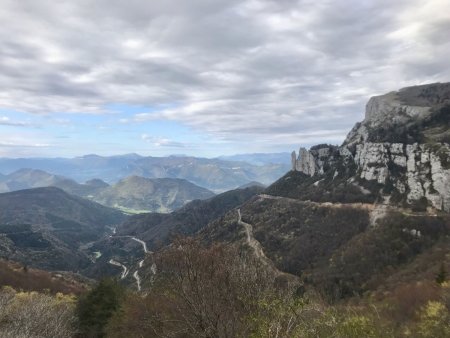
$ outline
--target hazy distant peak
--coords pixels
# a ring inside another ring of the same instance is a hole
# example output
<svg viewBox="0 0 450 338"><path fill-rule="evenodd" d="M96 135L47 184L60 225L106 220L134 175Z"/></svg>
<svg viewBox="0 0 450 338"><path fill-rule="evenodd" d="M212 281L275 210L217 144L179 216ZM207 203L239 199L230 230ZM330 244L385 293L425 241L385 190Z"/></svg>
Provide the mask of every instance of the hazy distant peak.
<svg viewBox="0 0 450 338"><path fill-rule="evenodd" d="M127 154L114 155L110 157L115 158L132 159L139 159L145 157L135 153L129 153Z"/></svg>
<svg viewBox="0 0 450 338"><path fill-rule="evenodd" d="M22 168L20 169L19 169L8 175L11 176L17 175L32 174L50 175L52 175L40 169L26 168Z"/></svg>
<svg viewBox="0 0 450 338"><path fill-rule="evenodd" d="M259 182L255 181L252 181L248 183L240 186L239 187L238 189L243 189L251 187L267 188L265 187L267 186Z"/></svg>
<svg viewBox="0 0 450 338"><path fill-rule="evenodd" d="M100 179L92 179L85 182L85 185L100 188L104 188L109 186L109 184L104 181Z"/></svg>
<svg viewBox="0 0 450 338"><path fill-rule="evenodd" d="M83 155L75 158L84 159L100 158L102 158L102 156L95 154L85 154L87 155Z"/></svg>
<svg viewBox="0 0 450 338"><path fill-rule="evenodd" d="M135 175L131 175L121 180L117 183L101 191L94 199L105 205L128 209L145 211L168 212L179 208L189 201L196 199L206 199L214 196L214 193L204 188L198 186L184 179L170 178L147 178Z"/></svg>

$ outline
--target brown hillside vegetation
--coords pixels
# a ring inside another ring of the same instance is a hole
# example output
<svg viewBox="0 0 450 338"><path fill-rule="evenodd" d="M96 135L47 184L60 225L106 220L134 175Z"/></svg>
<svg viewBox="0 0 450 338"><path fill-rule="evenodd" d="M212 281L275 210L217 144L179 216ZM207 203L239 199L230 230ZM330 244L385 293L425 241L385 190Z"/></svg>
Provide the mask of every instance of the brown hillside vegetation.
<svg viewBox="0 0 450 338"><path fill-rule="evenodd" d="M52 294L60 293L67 294L79 294L87 290L87 284L81 282L80 277L77 277L73 274L69 274L51 273L46 271L27 267L15 262L0 260L0 287L8 286L18 290L29 292L33 291L42 292L48 292Z"/></svg>
<svg viewBox="0 0 450 338"><path fill-rule="evenodd" d="M386 295L375 297L357 297L348 302L329 305L316 292L310 291L305 293L301 285L278 279L266 271L260 261L245 254L239 247L220 244L205 246L195 239L182 239L155 255L155 261L160 270L154 277L152 287L144 296L129 292L122 302L121 310L115 312L106 327L106 337L167 337L182 338L199 337L310 338L359 338L363 337L382 338L406 337L425 338L447 338L450 333L450 285L446 283L426 282L401 285ZM418 297L414 298L414 293L418 293Z"/></svg>
<svg viewBox="0 0 450 338"><path fill-rule="evenodd" d="M34 337L38 338L51 337L67 338L74 337L76 320L74 311L75 305L75 300L73 297L64 295L60 293L53 295L35 292L20 292L8 287L4 287L0 292L0 336L3 338L27 338Z"/></svg>
<svg viewBox="0 0 450 338"><path fill-rule="evenodd" d="M54 273L27 267L15 262L0 260L0 337L5 338L55 337L68 338L75 336L77 319L75 313L76 296L86 291L88 286L75 275Z"/></svg>
<svg viewBox="0 0 450 338"><path fill-rule="evenodd" d="M357 203L349 204L309 202L286 198L270 198L260 195L241 206L242 221L252 225L253 237L259 242L266 256L272 260L278 269L301 277L307 287L311 287L321 292L326 299L334 302L370 291L374 291L383 285L387 288L386 279L392 275L392 285L424 280L432 280L441 263L446 264L445 248L450 234L450 217L444 213L437 214L392 208L385 208L386 217L374 222L372 215L379 208L373 205ZM208 244L216 241L236 243L242 241L245 235L245 229L239 224L236 210L232 210L223 217L209 224L199 235ZM439 244L442 250L436 251Z"/></svg>

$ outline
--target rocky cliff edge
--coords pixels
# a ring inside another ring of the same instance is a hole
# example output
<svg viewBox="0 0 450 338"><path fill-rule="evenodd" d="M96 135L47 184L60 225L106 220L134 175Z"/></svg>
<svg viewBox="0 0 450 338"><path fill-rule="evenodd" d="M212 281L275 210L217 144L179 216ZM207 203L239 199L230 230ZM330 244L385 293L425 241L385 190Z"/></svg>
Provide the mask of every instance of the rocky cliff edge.
<svg viewBox="0 0 450 338"><path fill-rule="evenodd" d="M347 182L372 183L373 187L381 200L412 205L419 203L440 210L450 212L450 83L437 83L405 88L398 91L371 98L366 106L365 120L355 125L341 146L319 145L307 150L301 147L298 158L295 152L292 153L292 169L317 179L314 184L318 186L325 177L334 179L345 174ZM341 167L347 167L343 174Z"/></svg>

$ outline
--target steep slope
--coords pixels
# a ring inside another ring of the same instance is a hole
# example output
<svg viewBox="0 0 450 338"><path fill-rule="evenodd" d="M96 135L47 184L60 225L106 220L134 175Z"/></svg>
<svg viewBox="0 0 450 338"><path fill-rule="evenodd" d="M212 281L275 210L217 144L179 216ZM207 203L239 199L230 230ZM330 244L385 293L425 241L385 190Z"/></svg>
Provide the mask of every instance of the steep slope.
<svg viewBox="0 0 450 338"><path fill-rule="evenodd" d="M362 232L369 226L369 209L360 204L344 206L323 205L319 203L301 201L285 198L281 198L262 194L255 197L240 207L240 213L244 222L252 225L254 238L263 246L265 252L276 264L280 270L296 274L313 264L330 256L334 250L357 234ZM209 242L220 241L235 241L245 234L245 230L240 223L235 211L231 211L225 215L223 219L216 220L208 225L201 233L202 237Z"/></svg>
<svg viewBox="0 0 450 338"><path fill-rule="evenodd" d="M70 270L75 271L90 264L90 258L78 249L82 245L98 239L106 233L113 226L124 220L125 216L120 212L66 193L62 189L52 188L38 188L0 194L0 255L29 265L52 270Z"/></svg>
<svg viewBox="0 0 450 338"><path fill-rule="evenodd" d="M298 159L295 152L292 157L292 170L266 189L264 193L251 199L240 207L241 223L234 209L199 232L205 242L219 241L237 243L248 237L248 230L243 224L251 227L254 240L278 269L301 276L306 286L311 286L333 301L358 294L389 288L386 281L393 285L395 280L411 283L433 279L432 271L437 272L441 263L448 267L449 262L445 255L431 253L447 245L450 232L450 166L450 149L447 137L450 115L450 84L435 84L410 88L371 99L367 105L366 119L352 130L342 146L318 145L308 150L301 148ZM428 265L428 273L410 273L412 267ZM424 262L427 258L440 256L439 260Z"/></svg>
<svg viewBox="0 0 450 338"><path fill-rule="evenodd" d="M51 272L43 270L31 268L12 261L7 261L0 258L0 284L2 287L6 286L11 287L17 290L26 291L32 291L50 293L54 294L58 293L71 294L79 294L86 291L91 281L77 274L65 272Z"/></svg>
<svg viewBox="0 0 450 338"><path fill-rule="evenodd" d="M214 196L214 193L206 189L199 187L194 184L182 179L173 179L169 178L157 179L148 179L136 176L132 176L120 181L116 184L102 190L93 197L94 200L101 204L117 208L122 208L138 210L143 210L149 212L169 212L179 208L191 200L200 199L206 199Z"/></svg>
<svg viewBox="0 0 450 338"><path fill-rule="evenodd" d="M388 94L372 98L366 106L366 118L352 129L342 146L319 145L307 150L301 147L298 160L294 151L292 159L292 171L268 188L269 193L298 198L325 201L342 201L380 202L390 200L389 204L415 206L421 208L432 207L439 210L450 211L450 133L450 84L433 84L407 88Z"/></svg>
<svg viewBox="0 0 450 338"><path fill-rule="evenodd" d="M408 265L414 264L415 259L443 241L448 242L450 231L450 215L443 213L437 215L390 207L383 218L377 220L377 226L372 225L378 209L375 205L367 203L321 203L261 194L253 198L240 207L243 222L251 225L253 238L265 254L275 265L278 269L301 277L306 286L312 286L330 300L334 300L371 290L373 291L384 285L384 280L393 273L409 269ZM210 223L198 233L205 242L245 243L248 231L239 220L237 210L232 210L222 217ZM437 272L442 261L428 261L429 270ZM416 280L420 275L416 274L405 280ZM431 278L429 273L425 278Z"/></svg>
<svg viewBox="0 0 450 338"><path fill-rule="evenodd" d="M364 122L357 123L348 135L344 143L348 147L361 142L382 143L382 142L411 144L416 143L441 142L450 143L449 119L450 91L450 83L438 83L404 88L398 91L371 98L367 104Z"/></svg>

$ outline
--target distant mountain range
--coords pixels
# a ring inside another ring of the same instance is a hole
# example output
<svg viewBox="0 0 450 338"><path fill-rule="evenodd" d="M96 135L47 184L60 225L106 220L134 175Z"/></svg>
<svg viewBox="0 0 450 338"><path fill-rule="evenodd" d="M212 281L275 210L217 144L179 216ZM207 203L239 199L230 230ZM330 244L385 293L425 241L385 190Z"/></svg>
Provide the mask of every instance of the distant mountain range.
<svg viewBox="0 0 450 338"><path fill-rule="evenodd" d="M120 209L130 213L141 212L169 212L181 207L189 201L197 199L206 199L214 196L214 193L204 188L198 186L183 179L167 178L151 179L135 176L128 177L111 186L99 179L90 180L83 184L78 183L73 180L63 176L50 174L42 170L28 169L21 169L8 175L3 175L0 179L0 192L7 192L40 187L57 187L71 194L92 200L104 205Z"/></svg>
<svg viewBox="0 0 450 338"><path fill-rule="evenodd" d="M252 181L256 181L266 184L270 184L289 170L289 155L275 156L275 154L260 154L248 155L249 162L245 162L245 156L240 156L241 161L201 158L181 156L157 157L143 157L136 154L104 157L96 155L89 155L73 158L22 158L16 159L0 158L0 173L9 174L23 168L29 168L42 170L57 175L68 177L78 182L83 182L93 179L100 179L111 184L129 176L139 176L149 178L174 178L185 179L195 184L216 192L220 192L236 188Z"/></svg>

